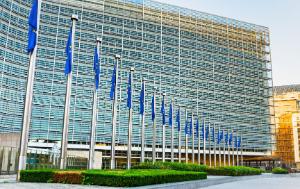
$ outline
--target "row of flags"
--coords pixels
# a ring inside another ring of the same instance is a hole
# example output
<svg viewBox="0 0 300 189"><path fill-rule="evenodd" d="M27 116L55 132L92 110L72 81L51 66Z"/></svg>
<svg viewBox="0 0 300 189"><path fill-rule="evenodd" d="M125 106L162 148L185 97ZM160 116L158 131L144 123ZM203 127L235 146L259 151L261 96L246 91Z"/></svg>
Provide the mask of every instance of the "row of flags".
<svg viewBox="0 0 300 189"><path fill-rule="evenodd" d="M224 134L224 130L219 129L217 136L217 144L220 144L223 140L225 135L225 140L224 141L226 145L232 145L233 139L235 137L235 147L239 148L241 145L241 136L235 136L233 137L233 133L228 132ZM207 125L205 129L205 122L203 121L202 127L201 131L202 131L201 135L203 140L205 135L206 142L210 138L215 143L215 128L213 127L211 128ZM143 81L141 88L139 100L140 104L140 108L139 113L144 116L145 110L145 106L144 108L145 100L145 84ZM132 107L132 83L131 74L129 74L127 92L127 106L130 110ZM193 127L193 121L191 117L190 121L186 118L185 125L185 134L191 136ZM160 111L162 118L162 125L165 126L166 124L166 116L165 99L163 98L161 103L161 107ZM153 122L156 116L155 101L155 97L153 94L151 102L151 117ZM169 126L172 127L173 125L173 105L171 101L169 108L168 121ZM177 128L180 133L181 130L181 122L180 109L177 110L176 118ZM111 87L111 91L115 91L115 82L116 78L115 67L112 74ZM196 134L197 137L199 133L199 119L196 119L196 126L195 128ZM113 95L110 96L113 97ZM113 100L113 98L110 99Z"/></svg>

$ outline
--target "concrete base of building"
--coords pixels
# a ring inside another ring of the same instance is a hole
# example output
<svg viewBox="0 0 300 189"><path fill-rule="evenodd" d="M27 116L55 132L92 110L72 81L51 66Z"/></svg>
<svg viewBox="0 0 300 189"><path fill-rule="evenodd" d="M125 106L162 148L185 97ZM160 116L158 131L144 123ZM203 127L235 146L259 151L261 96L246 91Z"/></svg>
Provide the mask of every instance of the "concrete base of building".
<svg viewBox="0 0 300 189"><path fill-rule="evenodd" d="M8 147L19 148L20 140L20 135L21 137L20 133L3 133L1 134L0 132L0 146L4 147Z"/></svg>

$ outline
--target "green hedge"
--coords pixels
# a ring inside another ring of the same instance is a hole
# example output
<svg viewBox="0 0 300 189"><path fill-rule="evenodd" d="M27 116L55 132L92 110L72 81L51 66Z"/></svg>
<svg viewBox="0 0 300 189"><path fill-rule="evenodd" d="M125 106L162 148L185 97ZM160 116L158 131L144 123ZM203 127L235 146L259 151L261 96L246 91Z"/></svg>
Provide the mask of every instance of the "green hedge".
<svg viewBox="0 0 300 189"><path fill-rule="evenodd" d="M171 170L189 171L200 172L206 172L210 175L234 176L257 175L260 175L262 172L262 170L254 168L241 166L228 166L215 168L211 168L204 165L192 164L181 163L175 162L174 163L170 162L154 162L156 163L150 162L145 162L133 167L132 169L150 169Z"/></svg>
<svg viewBox="0 0 300 189"><path fill-rule="evenodd" d="M143 170L128 170L126 171L122 170L116 171L94 170L83 172L84 178L83 183L89 185L111 186L120 187L128 187L141 186L155 184L160 184L165 183L185 181L193 180L206 179L208 174L201 172L182 171L170 170L149 170L145 169Z"/></svg>
<svg viewBox="0 0 300 189"><path fill-rule="evenodd" d="M173 162L154 162L156 163L150 162L144 162L146 163L142 163L136 166L133 166L132 169L167 169L172 170L187 171L202 172L206 172L207 166L203 165L193 164L179 163Z"/></svg>
<svg viewBox="0 0 300 189"><path fill-rule="evenodd" d="M126 187L139 186L165 183L187 181L192 180L207 179L207 173L201 172L184 171L168 170L150 170L145 169L141 170L99 170L77 171L70 171L48 170L29 170L21 171L20 182L37 182L50 183L48 182L57 183L75 184L98 185L103 186Z"/></svg>
<svg viewBox="0 0 300 189"><path fill-rule="evenodd" d="M255 175L260 175L262 172L262 170L254 168L241 166L228 166L224 167L212 168L207 168L207 171L208 175L214 175L231 176L238 176Z"/></svg>
<svg viewBox="0 0 300 189"><path fill-rule="evenodd" d="M52 182L53 177L54 173L54 170L22 170L20 173L20 181L23 182L34 182L43 183Z"/></svg>
<svg viewBox="0 0 300 189"><path fill-rule="evenodd" d="M288 174L289 173L288 170L283 168L277 167L278 168L273 168L272 171L273 174Z"/></svg>

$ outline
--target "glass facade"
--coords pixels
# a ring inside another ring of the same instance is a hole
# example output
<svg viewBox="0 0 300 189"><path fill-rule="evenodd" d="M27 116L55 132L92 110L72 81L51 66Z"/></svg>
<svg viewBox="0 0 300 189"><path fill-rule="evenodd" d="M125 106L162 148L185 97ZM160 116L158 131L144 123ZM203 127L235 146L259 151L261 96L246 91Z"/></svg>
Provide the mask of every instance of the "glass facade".
<svg viewBox="0 0 300 189"><path fill-rule="evenodd" d="M117 145L127 144L128 111L126 106L128 74L130 67L135 67L134 80L134 88L133 143L137 146L140 142L140 135L139 94L142 78L146 78L146 145L152 145L151 97L155 88L157 92L157 129L158 143L161 143L161 118L160 113L161 93L166 93L166 109L168 113L171 98L175 99L175 109L181 106L182 128L184 128L184 108L188 110L188 118L192 113L202 121L205 112L205 120L223 129L243 134L243 148L248 151L265 152L271 148L270 96L272 96L272 79L268 28L231 19L147 0L43 0L42 5L35 79L34 83L33 106L31 119L30 140L61 141L66 83L66 76L64 75L65 49L72 14L77 14L79 18L76 26L69 134L69 141L75 143L89 143L92 109L92 99L94 83L93 62L93 54L97 36L103 38L101 53L101 77L98 104L96 142L110 144L111 137L112 103L109 98L110 84L115 54L120 54L122 58L120 63L118 92ZM0 24L0 132L19 132L22 124L23 103L29 58L26 52L27 46L27 20L32 0L0 0L1 7ZM169 146L171 129L167 128L167 146ZM174 136L177 137L177 129Z"/></svg>

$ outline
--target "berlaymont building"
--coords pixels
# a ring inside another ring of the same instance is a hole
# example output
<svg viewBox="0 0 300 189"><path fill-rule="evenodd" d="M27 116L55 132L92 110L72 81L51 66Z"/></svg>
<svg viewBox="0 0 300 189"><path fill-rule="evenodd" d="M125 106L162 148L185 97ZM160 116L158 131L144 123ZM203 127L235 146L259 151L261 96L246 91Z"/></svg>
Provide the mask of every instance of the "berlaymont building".
<svg viewBox="0 0 300 189"><path fill-rule="evenodd" d="M44 0L42 3L37 57L29 138L29 150L38 149L51 151L55 148L59 148L62 134L66 81L64 70L66 57L65 48L73 13L79 16L76 25L70 116L69 115L69 154L81 156L88 153L92 115L92 105L94 85L93 56L96 38L101 36L100 57L101 61L100 84L97 103L96 158L104 168L109 166L112 125L112 103L109 97L112 72L116 54L122 55L119 65L118 105L116 137L116 167L126 167L128 122L127 94L128 74L131 67L135 67L133 89L133 115L132 162L138 162L140 157L141 125L141 118L139 114L139 96L142 78L146 79L145 130L145 159L152 160L152 135L151 102L152 95L156 90L157 98L157 131L156 155L158 162L162 156L161 144L162 120L160 113L162 93L166 93L165 102L167 112L171 100L174 99L174 110L181 106L181 127L184 127L185 109L189 118L193 116L224 130L239 133L243 136L242 150L245 157L255 157L269 155L272 149L272 104L270 99L272 95L272 74L269 29L262 26L149 0ZM27 53L28 15L32 4L31 0L0 0L0 128L1 136L8 134L19 135L21 130L29 57ZM195 142L194 151L198 154L198 140L200 140L201 155L213 149L214 143L207 142L205 149L203 147L203 138L194 137ZM182 158L191 161L192 141L189 140L188 154L185 158L185 137L182 137ZM166 161L170 161L170 128L166 125ZM175 162L178 158L178 130L175 129ZM184 136L184 129L180 131Z"/></svg>

